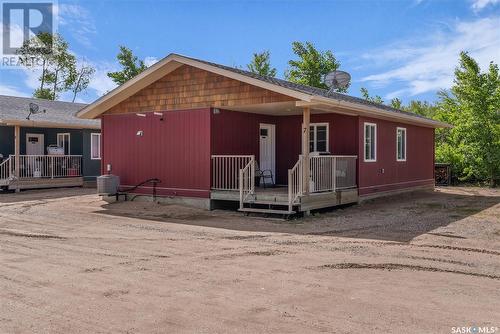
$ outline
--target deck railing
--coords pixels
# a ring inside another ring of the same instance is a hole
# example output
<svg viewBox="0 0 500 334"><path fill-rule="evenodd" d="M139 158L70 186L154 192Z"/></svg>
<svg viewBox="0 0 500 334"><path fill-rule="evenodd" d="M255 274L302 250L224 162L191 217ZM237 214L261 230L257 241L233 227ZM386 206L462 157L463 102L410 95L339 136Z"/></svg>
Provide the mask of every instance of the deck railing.
<svg viewBox="0 0 500 334"><path fill-rule="evenodd" d="M247 166L250 161L255 162L255 157L252 155L212 155L211 159L212 161L212 189L217 190L239 190L240 183L239 178L239 171Z"/></svg>
<svg viewBox="0 0 500 334"><path fill-rule="evenodd" d="M78 177L82 176L82 155L76 155L52 156L46 155L19 155L19 179L34 178L50 178L73 177ZM11 175L15 174L16 162L16 156L14 155L9 156L11 168Z"/></svg>
<svg viewBox="0 0 500 334"><path fill-rule="evenodd" d="M356 164L357 156L336 156L336 179L335 177L336 183L336 190L342 189L353 188L357 187L356 176L356 170L357 162Z"/></svg>
<svg viewBox="0 0 500 334"><path fill-rule="evenodd" d="M341 189L356 187L356 162L357 156L345 156L323 155L318 156L310 156L310 193L334 191Z"/></svg>

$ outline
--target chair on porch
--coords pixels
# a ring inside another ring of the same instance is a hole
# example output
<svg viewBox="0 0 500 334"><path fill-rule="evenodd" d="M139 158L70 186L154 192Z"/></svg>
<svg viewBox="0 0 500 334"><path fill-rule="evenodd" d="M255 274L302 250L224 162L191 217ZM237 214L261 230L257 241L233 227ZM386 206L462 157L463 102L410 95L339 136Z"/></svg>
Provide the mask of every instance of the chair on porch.
<svg viewBox="0 0 500 334"><path fill-rule="evenodd" d="M272 171L269 169L261 170L259 165L257 161L255 161L255 176L256 184L259 185L262 183L263 187L266 188L266 179L271 179L271 185L274 186L274 177Z"/></svg>

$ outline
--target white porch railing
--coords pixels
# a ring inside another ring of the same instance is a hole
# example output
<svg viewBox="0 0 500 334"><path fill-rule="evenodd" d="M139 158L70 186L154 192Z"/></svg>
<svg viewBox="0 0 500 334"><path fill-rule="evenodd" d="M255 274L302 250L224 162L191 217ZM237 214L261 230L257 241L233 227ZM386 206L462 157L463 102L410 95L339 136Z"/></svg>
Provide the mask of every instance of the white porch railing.
<svg viewBox="0 0 500 334"><path fill-rule="evenodd" d="M19 179L32 178L50 178L73 177L77 177L82 176L82 155L76 155L52 156L46 155L19 155ZM11 176L15 176L16 163L16 159L15 155L10 155L9 159L10 161Z"/></svg>
<svg viewBox="0 0 500 334"><path fill-rule="evenodd" d="M240 202L240 209L244 209L244 203L248 197L254 194L255 190L255 161L253 155L252 157L245 167L239 170L239 180Z"/></svg>
<svg viewBox="0 0 500 334"><path fill-rule="evenodd" d="M255 162L255 157L252 155L212 155L211 159L212 161L212 190L239 190L240 186L239 177L239 171L247 166L250 161Z"/></svg>
<svg viewBox="0 0 500 334"><path fill-rule="evenodd" d="M357 156L345 156L324 155L320 156L310 156L310 193L333 191L341 189L356 187L356 162Z"/></svg>
<svg viewBox="0 0 500 334"><path fill-rule="evenodd" d="M299 197L302 195L303 189L303 157L299 155L299 158L295 165L290 169L288 171L288 203L289 211L291 212Z"/></svg>

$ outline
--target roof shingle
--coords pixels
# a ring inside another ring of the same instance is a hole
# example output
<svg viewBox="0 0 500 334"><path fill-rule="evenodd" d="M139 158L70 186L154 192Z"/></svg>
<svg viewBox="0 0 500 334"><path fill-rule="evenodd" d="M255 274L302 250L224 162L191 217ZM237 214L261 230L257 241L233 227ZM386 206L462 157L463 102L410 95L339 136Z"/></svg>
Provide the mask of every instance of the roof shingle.
<svg viewBox="0 0 500 334"><path fill-rule="evenodd" d="M37 122L50 123L75 127L81 126L84 127L91 127L100 128L100 120L89 120L76 117L77 112L86 106L86 104L46 100L42 99L19 97L0 95L0 122L13 121L27 121L26 117L29 115L29 104L34 103L38 105L40 110L45 110L45 113L32 114L29 121L32 121L35 127Z"/></svg>

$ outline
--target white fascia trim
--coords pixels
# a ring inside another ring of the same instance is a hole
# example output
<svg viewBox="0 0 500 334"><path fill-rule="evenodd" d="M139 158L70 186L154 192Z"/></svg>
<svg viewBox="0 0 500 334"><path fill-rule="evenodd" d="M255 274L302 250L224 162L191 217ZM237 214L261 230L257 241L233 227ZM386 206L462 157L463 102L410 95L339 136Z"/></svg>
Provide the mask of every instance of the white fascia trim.
<svg viewBox="0 0 500 334"><path fill-rule="evenodd" d="M350 102L327 98L319 96L312 97L312 101L316 101L323 104L328 104L332 106L343 107L349 109L358 111L366 114L375 118L379 118L380 116L384 116L388 118L397 119L403 120L411 124L424 125L435 128L437 127L442 128L454 128L450 124L434 120L420 118L420 117L408 115L400 113L385 110L378 108Z"/></svg>

